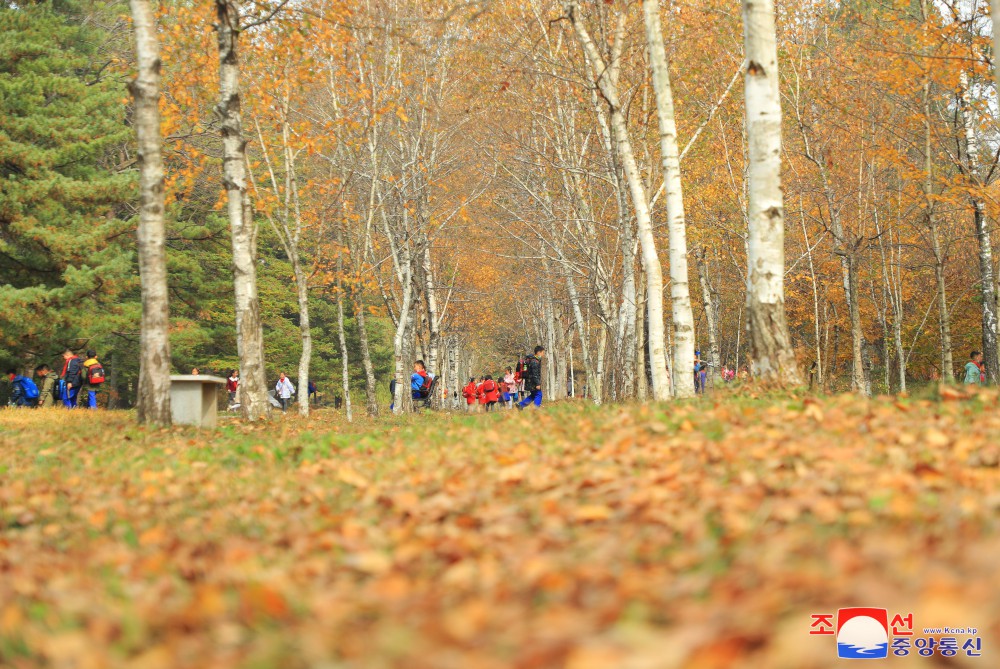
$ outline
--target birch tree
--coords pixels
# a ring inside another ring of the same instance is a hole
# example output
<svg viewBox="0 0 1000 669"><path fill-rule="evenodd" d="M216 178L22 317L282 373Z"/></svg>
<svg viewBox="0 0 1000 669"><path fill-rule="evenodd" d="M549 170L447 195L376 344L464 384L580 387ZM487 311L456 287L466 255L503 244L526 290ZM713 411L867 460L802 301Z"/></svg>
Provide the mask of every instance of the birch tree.
<svg viewBox="0 0 1000 669"><path fill-rule="evenodd" d="M637 221L638 233L646 282L646 304L648 319L648 349L654 399L661 401L670 398L671 392L665 345L662 272L656 246L646 192L633 149L630 135L619 95L617 82L609 65L599 51L584 23L577 2L565 2L564 8L596 78L595 84L599 88L611 111L611 126L618 155L627 180ZM625 14L619 12L610 64L615 63L621 56L625 27Z"/></svg>
<svg viewBox="0 0 1000 669"><path fill-rule="evenodd" d="M147 0L130 0L135 38L137 76L130 86L135 106L134 123L137 139L137 159L140 175L140 213L137 231L142 305L142 316L140 340L140 370L138 390L137 418L140 423L171 425L169 317L164 214L164 171L161 150L162 144L159 107L161 59L155 16Z"/></svg>
<svg viewBox="0 0 1000 669"><path fill-rule="evenodd" d="M673 379L675 396L688 397L695 395L694 380L687 362L694 360L694 330L688 278L687 248L683 193L672 89L660 18L659 0L643 0L643 5L651 71L659 124L661 157L663 169L669 245L669 253L674 339L673 356L675 361ZM712 360L717 366L719 360Z"/></svg>
<svg viewBox="0 0 1000 669"><path fill-rule="evenodd" d="M227 193L227 209L230 225L233 262L235 315L240 373L241 414L246 420L255 421L269 416L270 406L266 393L267 387L263 348L263 332L257 286L256 265L256 228L247 191L246 162L246 145L242 125L239 58L238 53L239 37L243 29L241 25L241 2L237 0L216 0L218 53L219 59L219 102L216 108L223 143L223 184Z"/></svg>
<svg viewBox="0 0 1000 669"><path fill-rule="evenodd" d="M774 6L773 0L743 0L744 39L746 56L745 103L749 167L747 309L755 375L765 380L796 385L802 381L791 343L786 317L784 295L784 210L781 186L781 115Z"/></svg>

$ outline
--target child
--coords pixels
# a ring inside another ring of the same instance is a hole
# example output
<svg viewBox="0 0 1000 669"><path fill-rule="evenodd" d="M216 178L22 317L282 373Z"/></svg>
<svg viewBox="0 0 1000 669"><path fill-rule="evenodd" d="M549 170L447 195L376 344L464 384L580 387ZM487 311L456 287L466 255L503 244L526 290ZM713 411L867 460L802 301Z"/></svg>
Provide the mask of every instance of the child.
<svg viewBox="0 0 1000 669"><path fill-rule="evenodd" d="M515 374L511 368L507 366L505 375L503 380L507 387L507 395L504 399L505 402L512 406L517 396L517 387L518 383Z"/></svg>
<svg viewBox="0 0 1000 669"><path fill-rule="evenodd" d="M476 392L477 390L475 380L474 378L470 377L468 384L463 388L462 393L466 401L467 412L473 412L475 409L476 399L477 397Z"/></svg>
<svg viewBox="0 0 1000 669"><path fill-rule="evenodd" d="M85 406L90 409L97 409L96 389L105 381L104 369L100 362L98 361L96 351L89 349L86 353L87 358L83 362L81 389L78 395L78 406Z"/></svg>
<svg viewBox="0 0 1000 669"><path fill-rule="evenodd" d="M975 350L970 353L970 361L966 364L965 369L964 383L970 385L982 385L983 368L982 363L983 357L980 352Z"/></svg>
<svg viewBox="0 0 1000 669"><path fill-rule="evenodd" d="M499 392L496 384L490 376L486 376L481 388L481 390L485 398L486 410L491 412L499 399Z"/></svg>
<svg viewBox="0 0 1000 669"><path fill-rule="evenodd" d="M413 366L413 372L411 375L411 383L412 399L416 400L421 399L427 399L429 393L432 380L431 376L427 371L423 360L416 360Z"/></svg>
<svg viewBox="0 0 1000 669"><path fill-rule="evenodd" d="M47 364L41 364L35 368L35 374L41 381L41 385L38 404L39 407L46 408L53 407L59 399L61 395L58 385L59 383L59 376Z"/></svg>
<svg viewBox="0 0 1000 669"><path fill-rule="evenodd" d="M485 408L486 402L487 402L485 394L483 390L483 386L487 377L480 377L479 381L476 388L476 395L478 403L481 408Z"/></svg>
<svg viewBox="0 0 1000 669"><path fill-rule="evenodd" d="M28 378L20 374L15 369L8 369L7 374L12 386L12 391L10 399L10 404L17 407L34 407L39 397L39 392L37 386Z"/></svg>

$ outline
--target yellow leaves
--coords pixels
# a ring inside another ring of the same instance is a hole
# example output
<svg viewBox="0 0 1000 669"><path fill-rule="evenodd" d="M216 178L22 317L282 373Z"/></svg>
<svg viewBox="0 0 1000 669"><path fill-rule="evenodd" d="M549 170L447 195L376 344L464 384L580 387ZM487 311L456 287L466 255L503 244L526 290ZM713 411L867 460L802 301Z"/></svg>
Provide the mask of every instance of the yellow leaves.
<svg viewBox="0 0 1000 669"><path fill-rule="evenodd" d="M594 504L589 505L584 505L577 508L574 513L575 520L583 522L607 520L612 516L612 510L608 507L604 505Z"/></svg>
<svg viewBox="0 0 1000 669"><path fill-rule="evenodd" d="M828 601L847 601L874 582L903 602L959 598L972 610L985 611L984 628L997 620L987 600L997 539L990 525L999 505L1000 469L988 465L1000 421L994 400L908 404L905 412L884 399L756 400L720 397L715 405L585 408L570 403L529 415L510 413L479 422L444 414L347 426L339 416L321 410L303 422L289 416L278 432L236 429L217 432L209 452L190 433L136 431L129 416L106 415L107 443L80 447L53 439L73 423L51 427L42 416L22 416L3 453L5 476L0 492L0 551L12 577L0 580L0 640L20 632L36 665L57 657L94 657L94 647L121 644L131 661L174 667L239 650L240 661L292 666L312 657L365 658L398 666L446 666L452 657L471 658L466 666L658 666L665 637L671 639L672 666L809 666L809 662L775 659L807 642L808 611ZM296 441L303 432L312 440L325 431L378 441L374 448L334 448L306 463ZM924 592L918 574L960 575L959 584ZM281 440L284 457L258 458L260 444ZM81 625L87 639L61 636L70 623ZM782 640L786 624L797 630L794 645ZM27 512L36 522L15 524Z"/></svg>
<svg viewBox="0 0 1000 669"><path fill-rule="evenodd" d="M365 477L358 473L348 464L341 464L337 471L337 477L339 481L355 487L363 489L368 487L371 483Z"/></svg>
<svg viewBox="0 0 1000 669"><path fill-rule="evenodd" d="M349 555L344 561L345 565L367 574L379 575L388 572L392 566L392 560L382 552L374 550L369 550Z"/></svg>

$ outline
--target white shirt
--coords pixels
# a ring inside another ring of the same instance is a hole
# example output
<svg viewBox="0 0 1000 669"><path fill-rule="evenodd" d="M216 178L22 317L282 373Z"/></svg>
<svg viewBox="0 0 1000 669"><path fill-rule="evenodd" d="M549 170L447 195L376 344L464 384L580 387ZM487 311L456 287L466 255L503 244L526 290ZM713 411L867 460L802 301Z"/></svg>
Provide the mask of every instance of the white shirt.
<svg viewBox="0 0 1000 669"><path fill-rule="evenodd" d="M275 387L275 392L280 398L287 399L291 397L295 392L295 389L289 378L286 377L284 380L279 379Z"/></svg>

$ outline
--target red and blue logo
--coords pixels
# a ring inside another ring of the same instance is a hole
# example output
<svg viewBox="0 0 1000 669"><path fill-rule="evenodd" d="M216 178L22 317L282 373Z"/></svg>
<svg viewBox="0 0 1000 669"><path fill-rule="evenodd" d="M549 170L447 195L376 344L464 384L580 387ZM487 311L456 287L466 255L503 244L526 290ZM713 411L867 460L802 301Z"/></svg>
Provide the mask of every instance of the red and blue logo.
<svg viewBox="0 0 1000 669"><path fill-rule="evenodd" d="M888 657L889 631L887 610L879 608L856 607L839 609L837 613L836 635L838 648L838 657L845 659L875 659Z"/></svg>

